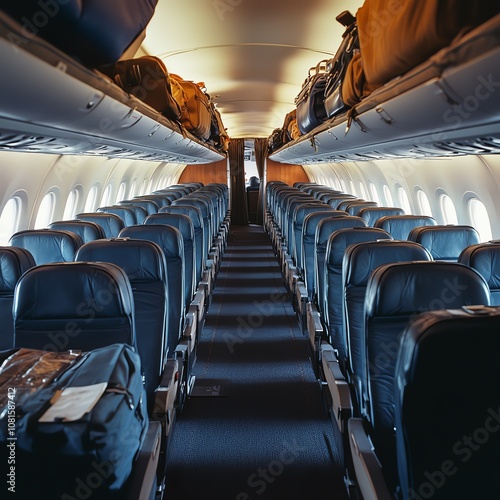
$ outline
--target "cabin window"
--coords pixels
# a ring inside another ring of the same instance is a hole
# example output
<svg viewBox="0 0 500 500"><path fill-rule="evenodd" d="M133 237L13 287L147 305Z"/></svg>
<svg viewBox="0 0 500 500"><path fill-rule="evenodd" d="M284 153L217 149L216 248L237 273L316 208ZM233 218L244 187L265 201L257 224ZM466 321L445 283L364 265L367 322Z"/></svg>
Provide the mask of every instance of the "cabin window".
<svg viewBox="0 0 500 500"><path fill-rule="evenodd" d="M354 184L352 180L350 180L349 183L350 187L349 194L353 194L353 196L356 192L354 186Z"/></svg>
<svg viewBox="0 0 500 500"><path fill-rule="evenodd" d="M441 210L445 225L446 224L458 224L458 219L456 209L454 204L451 198L445 194L440 195L440 202Z"/></svg>
<svg viewBox="0 0 500 500"><path fill-rule="evenodd" d="M117 202L122 200L125 199L125 194L126 188L127 186L125 181L123 181L120 185L118 191L118 192L116 200Z"/></svg>
<svg viewBox="0 0 500 500"><path fill-rule="evenodd" d="M95 186L92 186L89 192L85 203L84 212L92 212L94 211L96 207L96 203L97 199L98 189L97 185L93 185Z"/></svg>
<svg viewBox="0 0 500 500"><path fill-rule="evenodd" d="M74 188L69 194L66 203L63 214L63 220L71 219L75 216L80 196L80 192L78 188Z"/></svg>
<svg viewBox="0 0 500 500"><path fill-rule="evenodd" d="M347 190L345 181L342 179L340 179L339 182L340 182L341 190L343 193L347 193Z"/></svg>
<svg viewBox="0 0 500 500"><path fill-rule="evenodd" d="M19 230L19 226L22 202L20 198L15 196L8 200L8 201L5 205L0 216L0 245L7 245L10 237Z"/></svg>
<svg viewBox="0 0 500 500"><path fill-rule="evenodd" d="M398 197L400 206L404 211L407 214L412 214L412 211L408 196L405 190L402 186L398 186Z"/></svg>
<svg viewBox="0 0 500 500"><path fill-rule="evenodd" d="M372 182L371 181L369 185L371 194L371 199L379 205L380 205L380 197L379 197L377 189L374 183Z"/></svg>
<svg viewBox="0 0 500 500"><path fill-rule="evenodd" d="M138 194L142 195L146 194L146 181L147 183L146 179L143 179L140 191L140 193Z"/></svg>
<svg viewBox="0 0 500 500"><path fill-rule="evenodd" d="M366 190L362 182L359 182L359 188L360 198L367 200L368 199Z"/></svg>
<svg viewBox="0 0 500 500"><path fill-rule="evenodd" d="M420 213L420 215L431 216L432 216L432 212L429 200L427 196L423 190L419 189L417 192L417 200Z"/></svg>
<svg viewBox="0 0 500 500"><path fill-rule="evenodd" d="M45 228L52 222L53 218L56 201L56 196L54 192L48 192L43 198L38 209L38 210L34 226L34 229L38 229Z"/></svg>
<svg viewBox="0 0 500 500"><path fill-rule="evenodd" d="M131 184L128 197L131 198L135 196L136 194L137 183L137 179L135 178L134 178Z"/></svg>
<svg viewBox="0 0 500 500"><path fill-rule="evenodd" d="M101 201L100 206L107 206L111 204L111 194L112 188L111 184L108 184L105 189L101 198Z"/></svg>
<svg viewBox="0 0 500 500"><path fill-rule="evenodd" d="M492 234L491 225L487 210L485 206L481 201L476 198L471 198L468 203L468 208L470 217L473 225L478 232L480 236L481 241L490 241L492 238Z"/></svg>
<svg viewBox="0 0 500 500"><path fill-rule="evenodd" d="M383 191L385 199L387 206L392 207L394 206L393 198L389 188L386 184L384 184L383 189Z"/></svg>

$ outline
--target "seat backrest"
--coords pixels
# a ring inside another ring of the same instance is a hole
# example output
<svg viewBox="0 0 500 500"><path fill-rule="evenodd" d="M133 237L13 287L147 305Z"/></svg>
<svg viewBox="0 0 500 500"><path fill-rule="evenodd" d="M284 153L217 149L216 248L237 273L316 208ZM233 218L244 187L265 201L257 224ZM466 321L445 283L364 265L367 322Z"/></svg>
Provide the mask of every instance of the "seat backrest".
<svg viewBox="0 0 500 500"><path fill-rule="evenodd" d="M468 246L459 254L458 262L471 267L478 271L486 280L490 289L491 305L496 306L500 306L500 241L491 241Z"/></svg>
<svg viewBox="0 0 500 500"><path fill-rule="evenodd" d="M445 310L422 313L403 333L399 355L395 370L395 418L397 451L398 483L402 500L414 499L419 490L427 496L441 500L455 498L490 498L493 491L500 491L500 476L491 465L497 460L500 450L498 382L500 375L500 309L496 307L476 310ZM464 347L473 344L477 355L467 356L464 364Z"/></svg>
<svg viewBox="0 0 500 500"><path fill-rule="evenodd" d="M294 211L293 216L293 258L297 266L301 272L303 271L302 264L303 236L303 225L306 216L314 211L328 211L332 208L317 199L315 202L302 204L298 205Z"/></svg>
<svg viewBox="0 0 500 500"><path fill-rule="evenodd" d="M289 201L287 203L287 207L285 219L284 223L285 225L285 235L288 254L293 258L295 265L298 263L295 260L295 233L294 228L295 214L297 209L302 205L317 205L323 203L311 197L305 198L298 197L300 198L289 198Z"/></svg>
<svg viewBox="0 0 500 500"><path fill-rule="evenodd" d="M366 200L359 198L348 198L346 199L345 199L339 203L337 209L347 211L347 208L354 203L362 203L366 202Z"/></svg>
<svg viewBox="0 0 500 500"><path fill-rule="evenodd" d="M136 347L135 331L134 302L129 280L122 268L110 263L66 262L38 265L25 272L19 280L16 287L13 307L14 325L14 346L53 351L78 350L87 351L112 344L123 343Z"/></svg>
<svg viewBox="0 0 500 500"><path fill-rule="evenodd" d="M316 256L315 263L315 272L317 287L317 304L324 322L328 322L325 312L326 301L325 282L325 260L327 245L331 234L336 231L341 229L357 227L366 227L364 220L355 216L348 216L347 214L343 217L328 217L319 221L316 229L315 246L315 252Z"/></svg>
<svg viewBox="0 0 500 500"><path fill-rule="evenodd" d="M77 250L83 243L82 239L76 234L70 231L49 229L39 229L35 230L26 230L18 232L11 236L9 241L9 245L27 249L32 255L37 265L54 262L69 262L73 261Z"/></svg>
<svg viewBox="0 0 500 500"><path fill-rule="evenodd" d="M166 340L168 315L168 285L166 273L166 264L163 252L157 244L146 240L136 240L119 238L95 240L84 245L78 250L76 258L78 261L93 262L111 262L124 270L131 284L134 301L135 324L137 348L141 358L145 379L145 385L148 398L148 405L150 409L154 399L154 391L158 385L168 353Z"/></svg>
<svg viewBox="0 0 500 500"><path fill-rule="evenodd" d="M357 215L366 221L367 225L373 227L375 223L379 218L387 216L400 215L405 215L405 211L401 208L393 207L368 206L360 209Z"/></svg>
<svg viewBox="0 0 500 500"><path fill-rule="evenodd" d="M195 246L195 285L200 282L202 276L202 272L204 268L203 254L204 242L204 232L202 215L200 209L192 205L183 205L179 204L161 208L159 213L165 213L180 214L188 216L193 225Z"/></svg>
<svg viewBox="0 0 500 500"><path fill-rule="evenodd" d="M362 408L363 415L370 422L372 429L372 439L379 458L382 464L388 464L387 471L396 471L395 461L396 453L394 429L395 424L394 411L394 402L395 388L394 384L395 366L402 334L409 321L421 312L432 310L475 305L489 305L489 291L486 281L476 270L457 263L440 261L385 264L378 267L371 275L367 283L365 303L365 340L366 354L365 375L362 379L363 398L365 402ZM394 478L388 477L389 484L394 483Z"/></svg>
<svg viewBox="0 0 500 500"><path fill-rule="evenodd" d="M304 279L308 294L308 299L311 303L315 299L317 290L316 275L316 233L317 227L320 221L328 217L332 218L348 216L344 211L335 211L328 206L325 210L311 212L307 214L304 220L302 234L302 261L300 266L304 274Z"/></svg>
<svg viewBox="0 0 500 500"><path fill-rule="evenodd" d="M362 209L370 207L376 207L378 203L371 201L353 201L353 202L347 205L345 209L349 215L352 215L357 216Z"/></svg>
<svg viewBox="0 0 500 500"><path fill-rule="evenodd" d="M123 222L125 227L132 225L134 225L138 223L135 213L132 209L127 206L122 206L116 205L118 206L106 206L97 208L96 212L103 213L109 213L114 214L121 218Z"/></svg>
<svg viewBox="0 0 500 500"><path fill-rule="evenodd" d="M142 224L147 216L149 215L148 210L144 207L138 204L126 204L122 205L119 205L125 207L133 211L135 218L137 224Z"/></svg>
<svg viewBox="0 0 500 500"><path fill-rule="evenodd" d="M408 236L408 241L414 241L419 243L429 250L434 260L457 261L460 254L467 246L473 245L479 243L479 234L473 227L461 225L440 225L436 226L431 226L417 227L411 230Z"/></svg>
<svg viewBox="0 0 500 500"><path fill-rule="evenodd" d="M362 403L361 381L363 377L366 363L364 321L365 292L370 275L380 265L397 262L420 261L429 261L433 259L424 247L417 243L397 240L379 240L354 244L347 247L342 264L342 290L345 325L345 341L347 348L347 359L346 370L357 397L358 408Z"/></svg>
<svg viewBox="0 0 500 500"><path fill-rule="evenodd" d="M29 251L23 248L16 247L2 246L0 249L0 321L2 325L2 329L0 335L0 351L13 348L14 342L14 333L12 309L14 296L15 286L22 275L29 269L35 266L35 262L33 257Z"/></svg>
<svg viewBox="0 0 500 500"><path fill-rule="evenodd" d="M332 208L336 210L340 210L339 205L344 202L353 201L357 200L357 197L353 195L346 194L346 193L336 195L332 195L324 201L329 204Z"/></svg>
<svg viewBox="0 0 500 500"><path fill-rule="evenodd" d="M49 229L70 231L79 235L83 243L86 243L93 240L105 238L104 232L101 226L93 222L80 220L65 220L63 221L56 221L51 223L48 227Z"/></svg>
<svg viewBox="0 0 500 500"><path fill-rule="evenodd" d="M122 219L117 215L112 213L96 212L89 212L85 213L76 214L75 219L79 220L88 221L94 222L102 227L104 233L106 238L112 238L117 237L120 231L125 227Z"/></svg>
<svg viewBox="0 0 500 500"><path fill-rule="evenodd" d="M150 194L146 195L143 195L136 197L133 198L134 203L136 199L143 200L147 200L152 201L160 208L163 206L167 206L171 204L171 200L166 196L163 194Z"/></svg>
<svg viewBox="0 0 500 500"><path fill-rule="evenodd" d="M380 218L374 223L374 227L378 227L385 230L391 234L395 240L407 240L409 234L412 229L419 226L433 226L437 225L436 220L429 216L411 215L393 215L391 216L385 216Z"/></svg>
<svg viewBox="0 0 500 500"><path fill-rule="evenodd" d="M143 208L147 211L148 215L155 213L157 213L159 209L159 204L152 200L143 199L139 198L135 198L131 200L123 200L118 202L118 204L126 206L130 205L139 206Z"/></svg>
<svg viewBox="0 0 500 500"><path fill-rule="evenodd" d="M184 258L184 268L185 276L184 283L185 287L184 296L185 306L188 307L194 295L195 289L195 262L196 256L195 251L194 228L190 218L184 214L163 212L149 216L143 223L147 225L156 224L165 224L177 228L181 234L183 240Z"/></svg>
<svg viewBox="0 0 500 500"><path fill-rule="evenodd" d="M355 227L336 230L328 239L325 255L325 264L323 269L325 288L325 303L324 308L328 333L328 339L336 352L341 367L345 373L347 355L346 336L344 330L343 291L342 286L342 265L345 252L348 246L356 243L386 239L391 239L390 235L381 229L364 227Z"/></svg>
<svg viewBox="0 0 500 500"><path fill-rule="evenodd" d="M151 225L139 225L131 226L122 230L120 234L120 238L128 238L146 240L154 242L162 249L166 261L168 288L169 294L168 309L167 348L169 353L173 353L182 335L184 323L185 312L184 289L184 253L182 236L179 230L171 226L161 224Z"/></svg>

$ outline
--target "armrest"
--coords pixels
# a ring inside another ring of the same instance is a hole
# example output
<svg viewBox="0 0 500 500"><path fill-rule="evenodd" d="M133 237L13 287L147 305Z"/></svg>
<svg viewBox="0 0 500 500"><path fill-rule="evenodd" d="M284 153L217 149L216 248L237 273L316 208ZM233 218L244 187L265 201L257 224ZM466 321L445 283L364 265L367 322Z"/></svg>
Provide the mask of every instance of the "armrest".
<svg viewBox="0 0 500 500"><path fill-rule="evenodd" d="M323 326L321 322L321 318L316 306L312 303L310 301L307 305L307 329L309 333L310 342L314 350L315 351L319 352L322 338L324 333Z"/></svg>
<svg viewBox="0 0 500 500"><path fill-rule="evenodd" d="M179 364L177 359L169 358L165 366L159 386L155 391L155 398L152 419L161 423L163 428L163 435L168 436L175 417L175 402L177 394L179 378Z"/></svg>
<svg viewBox="0 0 500 500"><path fill-rule="evenodd" d="M189 357L194 349L196 343L197 323L197 315L194 311L190 311L186 314L183 335L180 342L187 341L188 345L188 353Z"/></svg>
<svg viewBox="0 0 500 500"><path fill-rule="evenodd" d="M161 426L159 422L150 421L146 436L140 449L134 461L131 473L124 488L123 499L128 500L147 499L151 498L157 483L156 476L160 456L161 442Z"/></svg>
<svg viewBox="0 0 500 500"><path fill-rule="evenodd" d="M321 345L321 358L322 370L328 387L332 402L332 414L335 419L339 429L342 433L346 433L346 424L348 420L352 415L352 401L349 386L341 370L333 348L328 344L325 343Z"/></svg>
<svg viewBox="0 0 500 500"><path fill-rule="evenodd" d="M393 498L390 493L382 473L382 467L376 455L371 441L364 428L362 419L355 418L351 418L348 423L349 443L357 484L363 498L375 498L379 500L389 500Z"/></svg>
<svg viewBox="0 0 500 500"><path fill-rule="evenodd" d="M197 319L198 323L201 323L203 320L205 315L205 311L206 295L204 286L199 286L191 302L189 307L190 311L196 311Z"/></svg>
<svg viewBox="0 0 500 500"><path fill-rule="evenodd" d="M295 290L298 307L298 312L302 315L306 316L306 308L308 300L308 295L307 290L305 284L302 280L297 280Z"/></svg>

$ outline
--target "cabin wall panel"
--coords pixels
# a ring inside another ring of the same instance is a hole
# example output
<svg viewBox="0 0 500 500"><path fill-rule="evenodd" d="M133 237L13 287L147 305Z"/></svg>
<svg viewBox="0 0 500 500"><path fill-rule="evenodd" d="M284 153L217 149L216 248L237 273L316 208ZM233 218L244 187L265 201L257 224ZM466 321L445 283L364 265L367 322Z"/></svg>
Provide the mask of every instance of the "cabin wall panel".
<svg viewBox="0 0 500 500"><path fill-rule="evenodd" d="M211 183L218 183L227 184L228 173L227 171L228 167L227 162L227 158L218 162L207 164L187 165L180 176L178 182L180 183L197 182L201 182L205 185Z"/></svg>
<svg viewBox="0 0 500 500"><path fill-rule="evenodd" d="M310 180L306 172L302 166L298 165L293 165L280 163L267 159L267 177L266 175L267 182L274 181L282 181L289 185L292 185L296 182L309 182Z"/></svg>

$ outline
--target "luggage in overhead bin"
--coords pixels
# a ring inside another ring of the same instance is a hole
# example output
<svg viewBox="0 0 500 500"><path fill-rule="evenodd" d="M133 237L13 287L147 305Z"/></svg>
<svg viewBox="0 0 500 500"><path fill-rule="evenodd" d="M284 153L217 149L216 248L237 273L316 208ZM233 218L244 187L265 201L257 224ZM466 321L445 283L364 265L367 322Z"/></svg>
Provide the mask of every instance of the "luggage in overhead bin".
<svg viewBox="0 0 500 500"><path fill-rule="evenodd" d="M284 143L286 143L296 139L302 136L297 123L297 115L296 117L297 110L293 108L293 110L286 114L282 128L284 136Z"/></svg>
<svg viewBox="0 0 500 500"><path fill-rule="evenodd" d="M174 121L179 121L181 117L181 107L173 96L170 76L164 63L160 58L153 56L143 56L138 58L119 61L112 64L100 67L99 70L106 74L119 86L125 91L146 103L166 117Z"/></svg>
<svg viewBox="0 0 500 500"><path fill-rule="evenodd" d="M44 1L34 0L15 0L17 1L2 2L1 9L18 21L27 34L43 38L71 56L79 60L84 64L93 67L117 61L128 49L135 50L143 39L145 29L152 17L158 0L48 0Z"/></svg>
<svg viewBox="0 0 500 500"><path fill-rule="evenodd" d="M85 492L86 498L113 499L129 478L134 461L148 430L148 417L139 356L131 347L124 344L115 344L84 353L72 351L58 353L24 348L17 351L5 351L0 358L3 362L0 368L0 440L2 451L0 471L4 478L14 470L12 487L19 498L82 498Z"/></svg>
<svg viewBox="0 0 500 500"><path fill-rule="evenodd" d="M304 82L301 90L295 99L296 108L296 116L298 128L303 135L312 130L326 120L327 116L324 101L324 95L327 75L326 70L327 60L322 60L314 67L310 68L308 75Z"/></svg>
<svg viewBox="0 0 500 500"><path fill-rule="evenodd" d="M488 2L457 0L428 0L424 1L410 0L366 0L358 10L356 16L358 26L359 40L365 76L368 83L377 86L382 85L391 79L406 72L422 62L447 45L458 35L482 23L500 11L499 2Z"/></svg>
<svg viewBox="0 0 500 500"><path fill-rule="evenodd" d="M179 83L184 91L185 107L182 108L181 122L184 127L194 135L200 139L206 141L210 138L210 134L212 118L211 114L210 97L206 94L203 82L197 83L192 81L188 81L175 74L170 74L171 78Z"/></svg>

